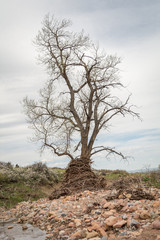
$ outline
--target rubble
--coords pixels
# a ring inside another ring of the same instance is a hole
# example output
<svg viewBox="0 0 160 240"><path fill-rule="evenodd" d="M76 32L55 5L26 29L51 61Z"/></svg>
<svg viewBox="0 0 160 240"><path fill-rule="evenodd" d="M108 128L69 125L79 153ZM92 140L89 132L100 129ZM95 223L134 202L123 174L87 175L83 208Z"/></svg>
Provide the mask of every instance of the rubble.
<svg viewBox="0 0 160 240"><path fill-rule="evenodd" d="M21 202L16 207L6 211L1 208L0 221L5 221L16 217L16 222L23 225L25 232L26 224L31 224L38 227L42 230L46 230L46 239L51 240L66 239L71 240L82 239L86 240L89 239L94 240L103 239L107 240L132 239L142 239L142 233L146 236L144 232L149 231L148 236L144 239L149 240L155 240L159 238L160 220L160 190L156 189L150 189L150 195L155 197L152 199L133 199L129 195L124 198L124 194L116 195L116 188L114 192L116 196L109 200L108 197L112 190L103 189L96 191L90 191L88 190L68 196L62 196L58 199L50 200L46 198L31 202Z"/></svg>

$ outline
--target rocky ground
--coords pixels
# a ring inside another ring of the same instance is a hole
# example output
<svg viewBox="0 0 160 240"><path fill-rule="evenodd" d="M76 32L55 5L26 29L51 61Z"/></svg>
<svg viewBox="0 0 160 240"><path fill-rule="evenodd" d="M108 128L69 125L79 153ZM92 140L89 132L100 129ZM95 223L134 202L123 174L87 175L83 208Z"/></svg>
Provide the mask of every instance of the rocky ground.
<svg viewBox="0 0 160 240"><path fill-rule="evenodd" d="M160 240L160 190L152 188L148 190L144 190L145 194L141 195L138 200L138 191L136 196L130 192L125 191L121 192L113 188L111 189L107 189L96 191L86 191L69 196L65 196L52 200L47 199L47 198L32 202L21 202L16 207L6 211L4 209L0 209L0 221L3 222L7 221L12 218L16 218L16 223L19 223L24 232L28 229L28 223L38 227L42 230L46 230L46 240L54 240L63 239L74 240L78 239L103 240L135 239L142 240ZM15 228L12 222L8 227L8 231Z"/></svg>

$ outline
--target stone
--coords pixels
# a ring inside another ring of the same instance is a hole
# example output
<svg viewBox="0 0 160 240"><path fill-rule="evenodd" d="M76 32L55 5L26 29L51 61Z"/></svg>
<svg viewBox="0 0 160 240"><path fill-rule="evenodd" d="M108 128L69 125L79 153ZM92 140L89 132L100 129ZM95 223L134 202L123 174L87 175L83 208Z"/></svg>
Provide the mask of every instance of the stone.
<svg viewBox="0 0 160 240"><path fill-rule="evenodd" d="M74 219L74 222L76 226L77 227L81 226L81 220L79 219Z"/></svg>
<svg viewBox="0 0 160 240"><path fill-rule="evenodd" d="M117 239L116 238L115 234L110 234L109 237L109 239L113 240Z"/></svg>
<svg viewBox="0 0 160 240"><path fill-rule="evenodd" d="M96 209L95 214L100 215L101 213L101 211L97 210Z"/></svg>
<svg viewBox="0 0 160 240"><path fill-rule="evenodd" d="M48 216L55 216L55 212L52 211L48 213Z"/></svg>
<svg viewBox="0 0 160 240"><path fill-rule="evenodd" d="M107 240L109 239L105 236L104 236L100 239L103 240Z"/></svg>
<svg viewBox="0 0 160 240"><path fill-rule="evenodd" d="M66 231L62 230L59 232L59 236L60 234L61 236L65 234L65 232Z"/></svg>
<svg viewBox="0 0 160 240"><path fill-rule="evenodd" d="M159 208L160 206L160 201L154 201L153 206L155 208Z"/></svg>
<svg viewBox="0 0 160 240"><path fill-rule="evenodd" d="M137 231L134 231L131 233L132 237L137 238L141 233Z"/></svg>
<svg viewBox="0 0 160 240"><path fill-rule="evenodd" d="M61 213L62 218L63 217L68 216L64 213Z"/></svg>
<svg viewBox="0 0 160 240"><path fill-rule="evenodd" d="M120 228L126 224L128 222L126 220L123 220L119 221L113 225L113 228Z"/></svg>
<svg viewBox="0 0 160 240"><path fill-rule="evenodd" d="M122 236L126 236L127 235L127 231L122 231L124 232L121 232L119 236L122 237Z"/></svg>
<svg viewBox="0 0 160 240"><path fill-rule="evenodd" d="M95 238L91 238L90 240L101 240L101 238L97 237L93 237ZM85 238L84 240L86 240Z"/></svg>
<svg viewBox="0 0 160 240"><path fill-rule="evenodd" d="M132 195L130 194L126 194L125 196L129 199L130 199Z"/></svg>
<svg viewBox="0 0 160 240"><path fill-rule="evenodd" d="M128 208L129 209L128 205L124 206L121 210L121 212L127 212Z"/></svg>
<svg viewBox="0 0 160 240"><path fill-rule="evenodd" d="M134 219L131 219L130 223L130 227L133 228L138 229L140 227L140 223Z"/></svg>
<svg viewBox="0 0 160 240"><path fill-rule="evenodd" d="M160 235L157 235L156 240L160 240Z"/></svg>
<svg viewBox="0 0 160 240"><path fill-rule="evenodd" d="M75 225L73 222L70 222L68 225L68 227L72 228L76 226Z"/></svg>
<svg viewBox="0 0 160 240"><path fill-rule="evenodd" d="M82 235L82 231L78 230L80 231L74 232L76 233L71 234L70 238L72 239L70 240L79 240L80 239Z"/></svg>
<svg viewBox="0 0 160 240"><path fill-rule="evenodd" d="M139 213L139 218L143 220L145 220L151 218L151 217L150 213L146 210L144 210Z"/></svg>
<svg viewBox="0 0 160 240"><path fill-rule="evenodd" d="M109 210L111 211L106 211L102 214L103 216L103 217L107 218L114 215L116 211L117 210Z"/></svg>
<svg viewBox="0 0 160 240"><path fill-rule="evenodd" d="M105 220L105 224L108 226L112 226L118 221L117 217L112 216L110 217Z"/></svg>
<svg viewBox="0 0 160 240"><path fill-rule="evenodd" d="M61 236L61 238L63 240L64 239L65 240L69 239L69 236L68 235L65 235Z"/></svg>
<svg viewBox="0 0 160 240"><path fill-rule="evenodd" d="M81 236L82 238L86 238L87 233L85 229L84 229L82 230L81 231Z"/></svg>
<svg viewBox="0 0 160 240"><path fill-rule="evenodd" d="M156 229L160 229L160 221L157 220L152 223L152 228Z"/></svg>
<svg viewBox="0 0 160 240"><path fill-rule="evenodd" d="M91 239L91 238L99 236L97 235L99 234L95 231L91 232L88 232L86 236L87 239Z"/></svg>
<svg viewBox="0 0 160 240"><path fill-rule="evenodd" d="M128 212L134 212L138 209L137 208L136 206L131 206L130 208L129 206Z"/></svg>
<svg viewBox="0 0 160 240"><path fill-rule="evenodd" d="M124 197L121 193L118 197L119 199L123 199Z"/></svg>
<svg viewBox="0 0 160 240"><path fill-rule="evenodd" d="M96 222L93 222L92 225L92 229L95 230L101 234L101 236L107 236L106 232L105 231L101 226L101 225Z"/></svg>
<svg viewBox="0 0 160 240"><path fill-rule="evenodd" d="M22 229L23 231L28 229L27 225L23 224L25 225L22 225Z"/></svg>
<svg viewBox="0 0 160 240"><path fill-rule="evenodd" d="M127 215L125 213L122 217L123 220L127 220Z"/></svg>
<svg viewBox="0 0 160 240"><path fill-rule="evenodd" d="M7 229L11 229L15 226L11 225L7 227L9 228Z"/></svg>
<svg viewBox="0 0 160 240"><path fill-rule="evenodd" d="M110 202L106 202L103 206L104 209L106 209L110 206Z"/></svg>

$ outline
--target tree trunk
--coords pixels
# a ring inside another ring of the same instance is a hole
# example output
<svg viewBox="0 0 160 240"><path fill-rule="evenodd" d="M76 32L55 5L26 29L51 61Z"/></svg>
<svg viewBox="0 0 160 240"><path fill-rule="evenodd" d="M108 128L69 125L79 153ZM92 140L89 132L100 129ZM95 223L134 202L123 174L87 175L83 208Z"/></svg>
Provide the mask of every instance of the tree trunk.
<svg viewBox="0 0 160 240"><path fill-rule="evenodd" d="M91 190L91 191L100 189L105 187L106 184L105 179L97 175L92 171L91 167L91 163L92 163L90 159L82 158L84 159L80 158L79 159L75 159L71 160L66 170L63 181L61 185L60 189L56 190L51 194L50 199L58 198L61 196L73 194L76 192L81 192L85 190Z"/></svg>

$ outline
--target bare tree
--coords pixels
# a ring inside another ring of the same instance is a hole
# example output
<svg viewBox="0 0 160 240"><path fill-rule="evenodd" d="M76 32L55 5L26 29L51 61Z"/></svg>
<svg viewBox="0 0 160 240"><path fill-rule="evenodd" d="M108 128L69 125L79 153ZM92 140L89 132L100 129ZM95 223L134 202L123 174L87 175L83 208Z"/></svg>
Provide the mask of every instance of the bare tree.
<svg viewBox="0 0 160 240"><path fill-rule="evenodd" d="M40 98L38 101L26 98L24 100L24 108L30 124L35 131L36 140L41 141L42 149L47 148L51 149L57 156L68 156L73 162L84 163L90 166L92 156L99 152L105 151L110 154L111 153L116 154L125 159L123 154L110 147L94 145L97 136L103 129L107 129L113 118L119 115L124 116L128 114L139 118L139 114L133 111L131 105L129 104L130 96L123 102L116 96L112 92L113 89L124 88L119 78L118 71L119 73L118 65L121 59L116 56L108 55L95 46L83 32L79 33L74 33L68 30L71 23L69 20L65 20L59 21L54 18L47 15L43 22L43 26L36 38L35 43L40 53L39 58L42 64L46 66L51 79L46 84L44 88L40 92Z"/></svg>

